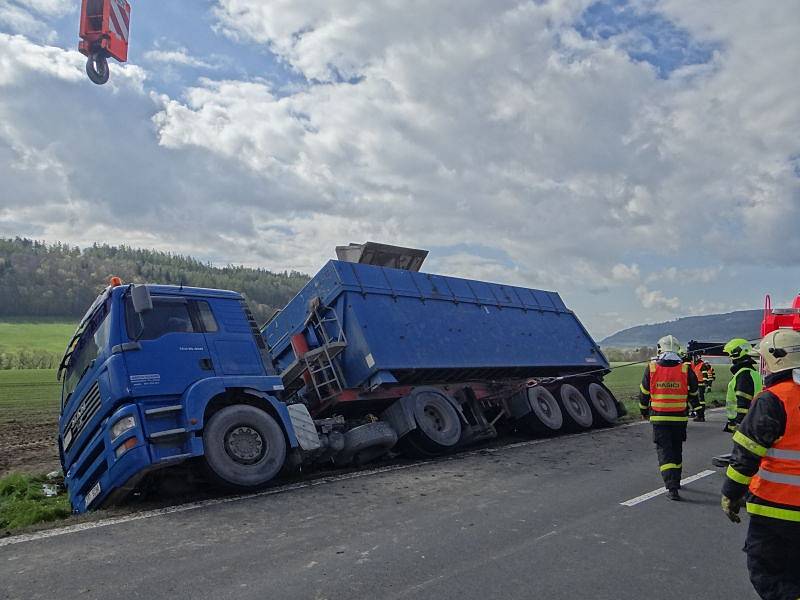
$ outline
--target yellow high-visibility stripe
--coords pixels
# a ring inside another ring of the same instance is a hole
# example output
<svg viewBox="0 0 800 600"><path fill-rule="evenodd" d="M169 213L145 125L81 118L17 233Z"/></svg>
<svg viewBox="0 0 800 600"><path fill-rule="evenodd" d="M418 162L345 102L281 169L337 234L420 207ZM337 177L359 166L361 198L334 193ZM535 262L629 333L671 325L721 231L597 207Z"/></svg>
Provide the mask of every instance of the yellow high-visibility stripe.
<svg viewBox="0 0 800 600"><path fill-rule="evenodd" d="M746 399L751 400L753 399L753 396L744 392L738 391L735 392L736 395Z"/></svg>
<svg viewBox="0 0 800 600"><path fill-rule="evenodd" d="M688 373L688 367L689 367L688 363L682 363L681 365L681 369L683 373Z"/></svg>
<svg viewBox="0 0 800 600"><path fill-rule="evenodd" d="M649 390L646 389L643 384L640 383L640 389L641 393L645 395L649 395L650 394Z"/></svg>
<svg viewBox="0 0 800 600"><path fill-rule="evenodd" d="M747 511L751 514L779 519L789 521L800 522L800 510L785 509L762 505L748 502L746 505Z"/></svg>
<svg viewBox="0 0 800 600"><path fill-rule="evenodd" d="M650 402L659 402L664 404L677 405L681 405L686 403L687 401L685 397L680 399L668 399L653 397Z"/></svg>
<svg viewBox="0 0 800 600"><path fill-rule="evenodd" d="M746 414L750 411L749 410L748 408L741 408L737 407L737 413L742 414Z"/></svg>
<svg viewBox="0 0 800 600"><path fill-rule="evenodd" d="M660 471L662 472L668 470L677 469L681 469L682 467L682 463L678 464L674 463L667 463L665 464L660 466Z"/></svg>
<svg viewBox="0 0 800 600"><path fill-rule="evenodd" d="M681 421L688 422L688 417L667 416L655 415L650 417L650 422L659 421L679 422Z"/></svg>
<svg viewBox="0 0 800 600"><path fill-rule="evenodd" d="M727 477L732 480L738 483L745 485L749 485L750 481L752 480L752 476L747 476L739 472L731 466L729 465L726 472Z"/></svg>
<svg viewBox="0 0 800 600"><path fill-rule="evenodd" d="M767 452L767 449L743 434L737 430L733 436L733 441L737 443L754 454L761 457L765 456Z"/></svg>
<svg viewBox="0 0 800 600"><path fill-rule="evenodd" d="M639 403L639 406L640 410L646 410L648 407L648 405Z"/></svg>
<svg viewBox="0 0 800 600"><path fill-rule="evenodd" d="M686 395L684 394L652 394L651 398L654 400L686 400Z"/></svg>

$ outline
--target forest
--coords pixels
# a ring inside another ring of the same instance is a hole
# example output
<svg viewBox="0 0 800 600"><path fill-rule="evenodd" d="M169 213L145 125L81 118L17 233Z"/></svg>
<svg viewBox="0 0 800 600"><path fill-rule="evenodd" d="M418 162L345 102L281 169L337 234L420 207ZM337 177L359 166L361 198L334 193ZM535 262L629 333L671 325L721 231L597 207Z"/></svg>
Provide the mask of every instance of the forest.
<svg viewBox="0 0 800 600"><path fill-rule="evenodd" d="M276 309L281 308L310 279L306 275L293 271L274 273L268 270L229 265L220 267L187 256L153 250L98 244L85 248L59 243L48 243L22 238L0 238L0 319L8 317L63 317L79 319L113 275L120 276L124 282L169 284L235 290L245 296L259 324L266 321Z"/></svg>

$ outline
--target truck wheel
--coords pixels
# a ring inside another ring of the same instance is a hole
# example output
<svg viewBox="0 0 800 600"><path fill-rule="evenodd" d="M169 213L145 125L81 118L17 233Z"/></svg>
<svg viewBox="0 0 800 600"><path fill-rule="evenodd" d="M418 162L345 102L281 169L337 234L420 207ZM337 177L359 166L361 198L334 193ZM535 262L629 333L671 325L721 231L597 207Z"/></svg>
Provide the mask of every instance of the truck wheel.
<svg viewBox="0 0 800 600"><path fill-rule="evenodd" d="M241 488L253 488L267 483L277 475L283 466L286 458L287 448L282 429L271 415L253 406L239 404L226 407L213 415L206 425L203 435L206 462L213 475L225 485Z"/></svg>
<svg viewBox="0 0 800 600"><path fill-rule="evenodd" d="M532 411L520 419L519 423L522 430L535 435L552 435L556 433L563 427L564 420L563 414L558 402L551 392L542 386L536 386L527 389L527 396Z"/></svg>
<svg viewBox="0 0 800 600"><path fill-rule="evenodd" d="M346 432L344 436L344 448L334 459L334 463L338 466L344 466L352 461L359 465L365 464L386 454L397 442L397 434L388 422L378 421L358 426Z"/></svg>
<svg viewBox="0 0 800 600"><path fill-rule="evenodd" d="M404 449L413 456L433 456L442 454L452 449L457 445L462 433L461 421L458 413L449 399L439 390L435 388L417 388L411 392L413 399L413 412L417 428L408 433L405 437Z"/></svg>
<svg viewBox="0 0 800 600"><path fill-rule="evenodd" d="M563 412L566 426L572 431L588 429L593 425L593 415L588 401L578 388L570 384L564 384L560 386L559 393L560 402Z"/></svg>
<svg viewBox="0 0 800 600"><path fill-rule="evenodd" d="M593 416L595 425L600 426L610 426L614 424L619 416L617 406L615 399L609 390L601 384L596 382L592 382L587 385L586 391Z"/></svg>

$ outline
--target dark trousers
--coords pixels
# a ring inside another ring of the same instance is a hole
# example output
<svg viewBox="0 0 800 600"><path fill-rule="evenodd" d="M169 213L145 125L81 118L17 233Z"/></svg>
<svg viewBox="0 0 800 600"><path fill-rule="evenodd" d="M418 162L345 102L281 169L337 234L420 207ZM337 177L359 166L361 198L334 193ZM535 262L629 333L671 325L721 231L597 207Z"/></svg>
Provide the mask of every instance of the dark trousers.
<svg viewBox="0 0 800 600"><path fill-rule="evenodd" d="M680 485L682 466L682 445L686 439L687 423L670 423L668 424L653 424L653 438L656 445L659 465L666 489L677 489Z"/></svg>
<svg viewBox="0 0 800 600"><path fill-rule="evenodd" d="M800 524L766 517L751 516L744 550L747 555L747 563L751 581L756 591L763 600L797 600L800 596Z"/></svg>
<svg viewBox="0 0 800 600"><path fill-rule="evenodd" d="M697 415L703 417L705 414L706 403L705 402L705 387L700 386L698 391L699 393L699 400L700 406L696 411Z"/></svg>

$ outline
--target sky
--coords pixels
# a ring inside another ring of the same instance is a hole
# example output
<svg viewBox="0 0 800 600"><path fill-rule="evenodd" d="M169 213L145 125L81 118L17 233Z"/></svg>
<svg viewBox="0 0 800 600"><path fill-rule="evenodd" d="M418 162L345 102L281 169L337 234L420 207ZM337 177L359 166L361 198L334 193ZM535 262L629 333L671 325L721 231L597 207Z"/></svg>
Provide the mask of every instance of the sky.
<svg viewBox="0 0 800 600"><path fill-rule="evenodd" d="M0 234L85 246L97 242L170 250L213 262L315 273L340 244L369 240L428 249L427 271L559 291L597 339L638 323L763 306L765 292L784 305L800 290L800 76L800 8L795 0L746 1L742 0L525 0L133 0L129 63L111 63L111 83L97 87L84 76L84 57L77 52L78 0L0 0Z"/></svg>

